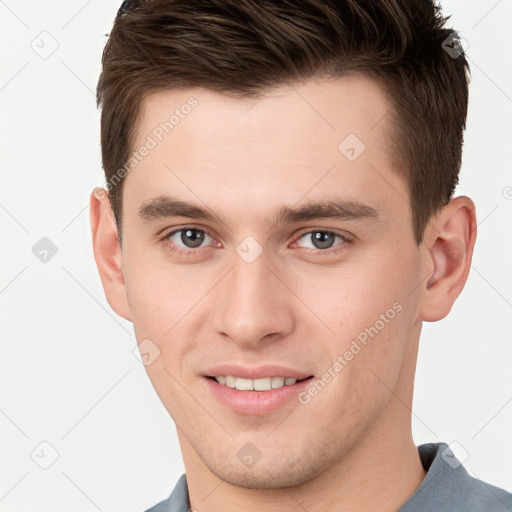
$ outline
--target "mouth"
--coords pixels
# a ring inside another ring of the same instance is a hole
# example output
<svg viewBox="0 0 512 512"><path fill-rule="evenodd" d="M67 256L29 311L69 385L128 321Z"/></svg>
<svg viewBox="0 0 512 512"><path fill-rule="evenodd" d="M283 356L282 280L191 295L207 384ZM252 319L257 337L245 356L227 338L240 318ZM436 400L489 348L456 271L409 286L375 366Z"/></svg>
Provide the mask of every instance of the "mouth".
<svg viewBox="0 0 512 512"><path fill-rule="evenodd" d="M283 407L296 407L301 404L300 397L310 385L314 375L298 366L261 361L257 366L245 364L240 360L235 363L223 363L204 369L201 378L205 386L205 392L221 405L236 413L247 415L266 415L279 410Z"/></svg>
<svg viewBox="0 0 512 512"><path fill-rule="evenodd" d="M312 375L299 379L291 377L265 377L257 379L252 379L230 376L207 376L205 377L221 385L242 391L251 391L262 392L269 391L273 389L278 389L283 387L292 386L311 379L315 376Z"/></svg>
<svg viewBox="0 0 512 512"><path fill-rule="evenodd" d="M204 376L203 381L206 385L206 391L223 406L238 414L258 416L262 416L276 411L286 404L295 404L294 408L300 405L299 397L307 388L314 377L313 375L303 378L266 377L255 379L242 378L233 376Z"/></svg>

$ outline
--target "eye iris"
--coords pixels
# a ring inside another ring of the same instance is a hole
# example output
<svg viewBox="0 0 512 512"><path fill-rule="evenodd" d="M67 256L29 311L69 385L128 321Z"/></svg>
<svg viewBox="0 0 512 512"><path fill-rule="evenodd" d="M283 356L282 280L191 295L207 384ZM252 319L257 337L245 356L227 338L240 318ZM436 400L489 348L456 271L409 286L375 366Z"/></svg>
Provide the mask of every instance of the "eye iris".
<svg viewBox="0 0 512 512"><path fill-rule="evenodd" d="M334 233L322 232L318 231L311 234L313 242L316 248L323 249L330 248L334 242Z"/></svg>
<svg viewBox="0 0 512 512"><path fill-rule="evenodd" d="M205 239L205 233L200 230L188 229L181 231L181 240L187 247L194 248L199 247ZM321 231L317 231L310 234L314 246L319 249L324 249L329 248L333 245L335 237L333 233Z"/></svg>
<svg viewBox="0 0 512 512"><path fill-rule="evenodd" d="M181 234L181 240L186 246L191 247L196 247L200 246L204 239L204 233L199 230L193 230L187 229L189 230L183 230ZM191 238L192 242L189 244ZM185 238L189 236L189 239Z"/></svg>

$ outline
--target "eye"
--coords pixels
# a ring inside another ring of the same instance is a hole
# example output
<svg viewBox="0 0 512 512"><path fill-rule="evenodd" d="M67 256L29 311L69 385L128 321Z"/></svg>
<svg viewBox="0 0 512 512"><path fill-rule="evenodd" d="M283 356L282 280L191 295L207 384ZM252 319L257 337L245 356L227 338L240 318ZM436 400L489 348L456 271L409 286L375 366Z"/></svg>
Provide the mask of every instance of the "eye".
<svg viewBox="0 0 512 512"><path fill-rule="evenodd" d="M342 249L352 241L345 236L331 231L323 230L314 230L302 234L298 240L304 239L312 244L309 248L323 252L327 252L326 250L336 246L338 248L333 250L336 251ZM341 242L334 246L337 237ZM296 245L298 241L293 244Z"/></svg>
<svg viewBox="0 0 512 512"><path fill-rule="evenodd" d="M172 245L170 250L181 253L195 252L192 250L199 248L200 250L204 241L213 241L213 238L203 230L190 227L186 227L172 231L164 237L164 239L170 241Z"/></svg>
<svg viewBox="0 0 512 512"><path fill-rule="evenodd" d="M191 226L186 226L172 231L163 237L164 241L169 242L169 250L172 252L185 255L197 255L207 249L212 243L216 247L221 247L221 244L205 231ZM345 250L352 240L346 236L332 231L317 229L302 234L292 245L292 247L300 246L312 249L311 255L318 255L331 254ZM302 239L311 244L309 247L298 243ZM337 238L340 242L335 244Z"/></svg>

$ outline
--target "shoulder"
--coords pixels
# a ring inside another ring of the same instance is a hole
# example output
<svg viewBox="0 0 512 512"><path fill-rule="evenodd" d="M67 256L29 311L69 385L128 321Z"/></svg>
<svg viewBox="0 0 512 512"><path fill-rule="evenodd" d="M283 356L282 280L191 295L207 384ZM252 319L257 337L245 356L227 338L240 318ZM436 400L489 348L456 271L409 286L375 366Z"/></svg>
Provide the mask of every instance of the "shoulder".
<svg viewBox="0 0 512 512"><path fill-rule="evenodd" d="M170 510L170 497L160 502L149 509L148 509L144 512L169 512Z"/></svg>
<svg viewBox="0 0 512 512"><path fill-rule="evenodd" d="M168 498L158 503L144 512L189 512L190 510L188 491L186 477L185 473L181 475L172 492Z"/></svg>
<svg viewBox="0 0 512 512"><path fill-rule="evenodd" d="M425 479L417 490L398 512L410 512L432 510L439 512L512 512L512 493L471 476L456 457L446 443L429 443L418 446L418 452L422 463L427 472Z"/></svg>

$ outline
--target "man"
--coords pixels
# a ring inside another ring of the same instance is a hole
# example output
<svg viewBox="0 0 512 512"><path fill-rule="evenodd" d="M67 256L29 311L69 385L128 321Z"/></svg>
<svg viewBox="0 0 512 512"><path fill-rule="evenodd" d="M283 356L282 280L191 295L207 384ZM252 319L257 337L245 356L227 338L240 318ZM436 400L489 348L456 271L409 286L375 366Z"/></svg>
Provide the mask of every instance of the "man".
<svg viewBox="0 0 512 512"><path fill-rule="evenodd" d="M421 324L445 318L466 283L476 237L475 205L469 197L452 197L458 180L468 100L468 65L455 33L446 27L439 8L427 0L237 0L151 0L123 2L106 45L97 93L102 110L101 143L108 190L96 189L91 196L91 219L95 257L109 305L133 325L145 366L157 393L176 424L186 471L167 500L153 507L152 511L378 511L511 511L512 494L471 477L444 442L415 446L410 429L413 385Z"/></svg>

